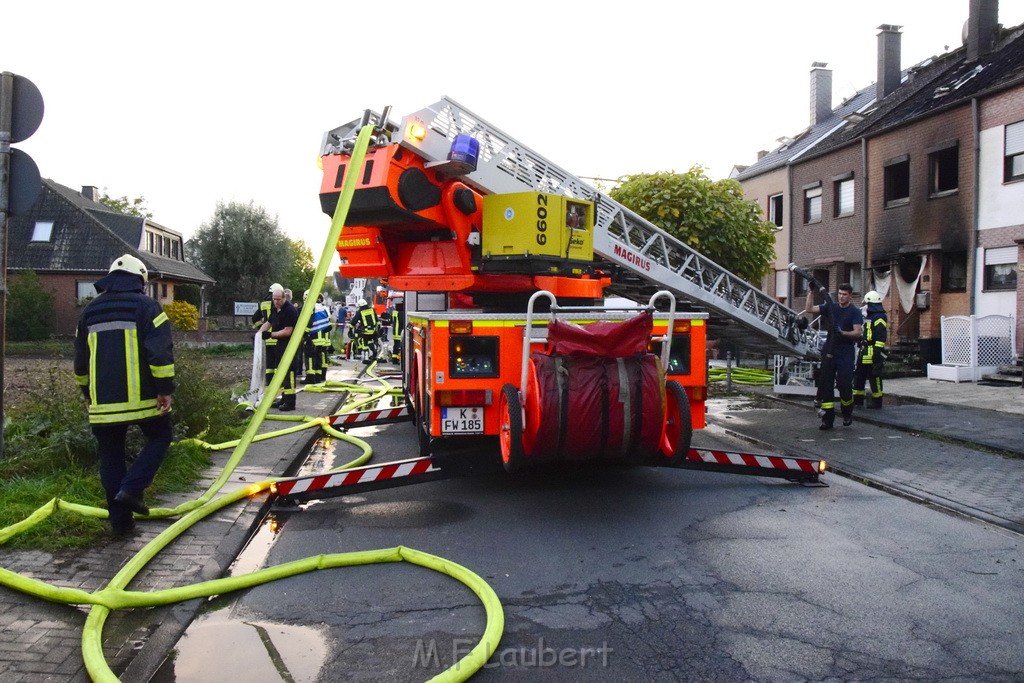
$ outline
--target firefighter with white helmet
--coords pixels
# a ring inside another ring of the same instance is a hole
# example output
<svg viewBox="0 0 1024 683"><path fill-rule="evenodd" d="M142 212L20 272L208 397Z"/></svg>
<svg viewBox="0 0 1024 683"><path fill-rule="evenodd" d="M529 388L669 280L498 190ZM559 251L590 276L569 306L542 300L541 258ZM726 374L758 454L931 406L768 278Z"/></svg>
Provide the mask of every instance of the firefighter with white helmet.
<svg viewBox="0 0 1024 683"><path fill-rule="evenodd" d="M363 357L364 362L371 362L377 349L377 337L379 321L375 311L365 298L360 298L357 303L358 308L353 317L352 329L356 345L356 352Z"/></svg>
<svg viewBox="0 0 1024 683"><path fill-rule="evenodd" d="M106 492L109 522L116 535L127 535L134 527L132 513L149 514L142 495L152 481L165 456L173 435L170 413L175 385L175 372L171 325L159 302L144 294L149 272L140 259L128 253L114 260L107 275L94 283L98 295L83 310L76 332L74 364L75 378L88 403L88 418L98 445L101 482ZM126 461L126 435L130 425L137 425L147 441L128 467Z"/></svg>
<svg viewBox="0 0 1024 683"><path fill-rule="evenodd" d="M882 297L877 291L871 290L864 295L863 300L866 307L863 337L859 343L858 365L855 373L853 393L855 405L862 405L870 409L882 408L883 396L882 371L886 354L887 332L887 315L882 304ZM865 391L866 384L870 395Z"/></svg>

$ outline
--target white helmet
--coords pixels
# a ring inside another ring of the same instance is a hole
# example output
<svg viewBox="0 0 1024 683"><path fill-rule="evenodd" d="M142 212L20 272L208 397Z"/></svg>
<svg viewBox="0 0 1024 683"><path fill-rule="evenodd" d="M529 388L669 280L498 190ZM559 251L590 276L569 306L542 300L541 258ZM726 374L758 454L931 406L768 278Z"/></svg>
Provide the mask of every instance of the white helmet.
<svg viewBox="0 0 1024 683"><path fill-rule="evenodd" d="M148 282L148 272L144 263L136 257L129 254L126 254L114 260L110 267L108 273L119 271L141 276L144 282Z"/></svg>
<svg viewBox="0 0 1024 683"><path fill-rule="evenodd" d="M367 305L367 303L366 299L362 298L360 298L357 303L357 306L362 307Z"/></svg>
<svg viewBox="0 0 1024 683"><path fill-rule="evenodd" d="M271 293L279 292L283 292L285 290L281 284L275 282L269 287L268 291Z"/></svg>
<svg viewBox="0 0 1024 683"><path fill-rule="evenodd" d="M863 298L864 303L871 304L879 304L882 302L882 298L877 291L872 290L866 293Z"/></svg>
<svg viewBox="0 0 1024 683"><path fill-rule="evenodd" d="M303 300L307 299L309 295L309 289L308 289L304 291L303 296Z"/></svg>

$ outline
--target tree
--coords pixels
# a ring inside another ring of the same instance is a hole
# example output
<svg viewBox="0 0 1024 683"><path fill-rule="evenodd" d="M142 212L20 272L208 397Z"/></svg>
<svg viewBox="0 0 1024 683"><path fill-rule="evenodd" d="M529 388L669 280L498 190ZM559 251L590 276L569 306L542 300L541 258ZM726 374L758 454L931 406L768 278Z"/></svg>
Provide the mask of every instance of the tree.
<svg viewBox="0 0 1024 683"><path fill-rule="evenodd" d="M695 166L686 173L664 172L627 176L620 185L609 193L611 197L741 278L757 284L768 271L770 262L774 257L775 225L765 220L758 204L744 200L741 185L730 179L714 181L707 177L702 167Z"/></svg>
<svg viewBox="0 0 1024 683"><path fill-rule="evenodd" d="M287 273L281 281L283 285L293 289L294 299L297 305L301 305L303 291L309 288L315 273L316 266L311 249L301 240L286 239L291 257L291 261Z"/></svg>
<svg viewBox="0 0 1024 683"><path fill-rule="evenodd" d="M8 337L13 341L36 341L48 338L54 326L55 311L54 306L55 298L53 293L43 288L41 280L33 270L10 278L6 314L6 326Z"/></svg>
<svg viewBox="0 0 1024 683"><path fill-rule="evenodd" d="M104 189L100 196L98 202L117 212L142 218L151 219L153 215L144 205L145 200L143 195L130 200L127 196L116 198L109 196Z"/></svg>
<svg viewBox="0 0 1024 683"><path fill-rule="evenodd" d="M210 312L216 314L232 314L234 301L258 301L263 297L271 283L283 281L292 263L293 251L288 239L279 228L276 217L271 218L263 207L233 202L226 204L219 202L211 220L200 227L186 246L186 258L215 279L216 283L210 290L209 298Z"/></svg>

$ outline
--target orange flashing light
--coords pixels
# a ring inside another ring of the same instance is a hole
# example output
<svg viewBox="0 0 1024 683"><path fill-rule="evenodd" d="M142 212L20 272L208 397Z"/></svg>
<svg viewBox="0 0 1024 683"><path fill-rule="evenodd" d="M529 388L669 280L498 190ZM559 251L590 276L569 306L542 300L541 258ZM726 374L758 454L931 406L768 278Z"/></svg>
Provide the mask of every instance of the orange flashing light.
<svg viewBox="0 0 1024 683"><path fill-rule="evenodd" d="M674 322L673 329L673 333L689 333L691 328L691 321L687 320L678 320Z"/></svg>
<svg viewBox="0 0 1024 683"><path fill-rule="evenodd" d="M470 320L454 320L449 322L449 333L451 334L468 335L473 333L473 322Z"/></svg>

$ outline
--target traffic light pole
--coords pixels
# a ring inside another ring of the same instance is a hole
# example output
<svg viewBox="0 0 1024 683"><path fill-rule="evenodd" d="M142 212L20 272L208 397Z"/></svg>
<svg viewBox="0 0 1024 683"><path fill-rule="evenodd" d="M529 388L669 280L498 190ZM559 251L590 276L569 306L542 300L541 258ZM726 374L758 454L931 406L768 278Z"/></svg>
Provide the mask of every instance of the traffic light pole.
<svg viewBox="0 0 1024 683"><path fill-rule="evenodd" d="M7 275L8 212L10 204L9 190L13 100L14 75L4 71L0 76L0 457L5 457L5 446L3 425L5 420L3 389L5 385L4 371L5 365Z"/></svg>

